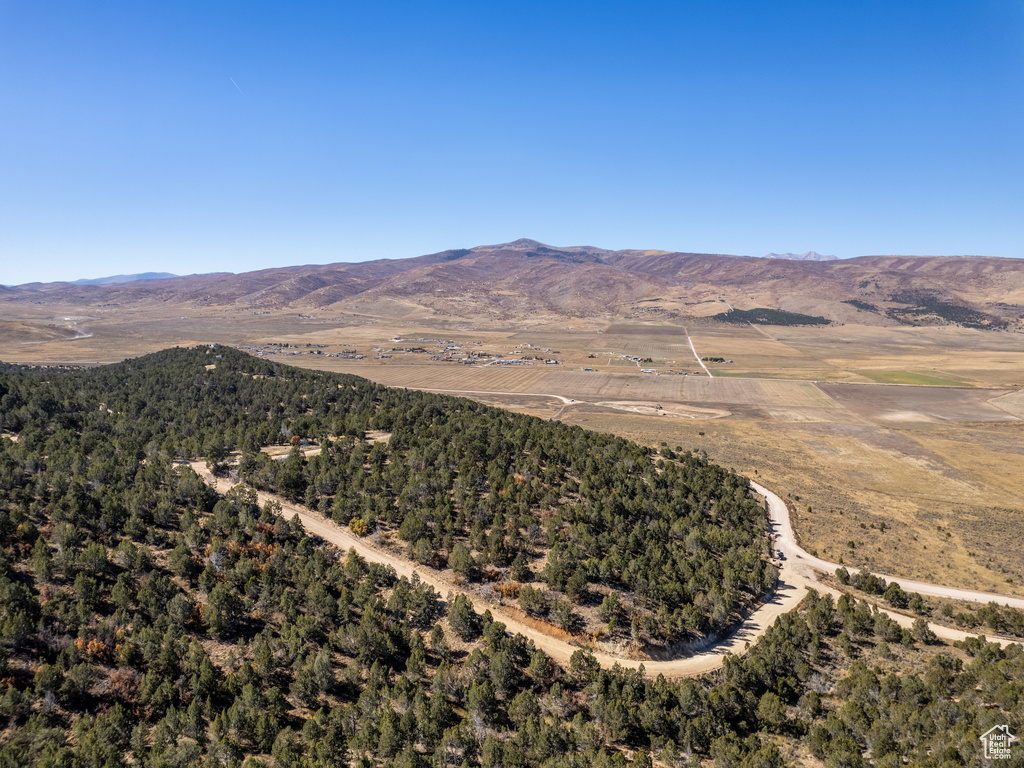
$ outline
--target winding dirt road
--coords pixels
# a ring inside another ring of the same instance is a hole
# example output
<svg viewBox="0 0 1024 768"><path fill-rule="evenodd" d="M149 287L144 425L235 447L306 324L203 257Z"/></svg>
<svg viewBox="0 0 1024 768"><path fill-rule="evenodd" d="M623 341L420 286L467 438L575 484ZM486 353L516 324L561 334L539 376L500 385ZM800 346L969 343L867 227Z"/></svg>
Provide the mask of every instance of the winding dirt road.
<svg viewBox="0 0 1024 768"><path fill-rule="evenodd" d="M789 511L782 499L752 480L749 485L758 493L766 498L776 546L784 555L783 567L794 571L805 577L813 578L815 572L834 573L841 565L812 556L798 545L790 520ZM888 581L895 581L906 591L919 593L924 595L964 600L981 603L995 602L999 605L1024 609L1024 598L955 588L918 581L872 571L876 575Z"/></svg>
<svg viewBox="0 0 1024 768"><path fill-rule="evenodd" d="M811 588L838 598L840 592L816 581L816 570L831 572L838 566L812 557L798 546L790 523L788 509L781 498L757 483L751 482L751 488L766 498L776 546L784 555L777 584L761 605L742 622L731 635L705 651L668 660L639 660L621 657L601 650L593 650L595 658L604 667L619 666L636 669L643 666L646 673L671 678L694 677L719 669L726 654L743 655L781 615L795 609ZM568 666L572 654L584 646L551 635L526 622L503 606L489 600L479 591L459 585L433 569L425 568L374 545L371 539L358 537L347 529L307 508L266 492L256 492L261 505L271 500L280 503L285 518L298 517L307 532L346 552L352 549L366 560L391 566L399 577L417 578L433 587L442 597L462 592L473 601L478 611L490 610L495 619L504 623L511 634L523 634L561 666ZM1003 599L1006 605L1024 605L1024 600L926 585L931 591L923 594L939 594L942 589L952 593L943 595L984 602ZM201 460L190 465L204 480L222 494L235 485L226 479L214 477ZM959 640L976 635L933 624L931 628L938 636L947 640ZM913 617L882 609L904 628L913 625ZM1003 638L988 638L1003 645L1014 641ZM899 581L905 588L917 582Z"/></svg>

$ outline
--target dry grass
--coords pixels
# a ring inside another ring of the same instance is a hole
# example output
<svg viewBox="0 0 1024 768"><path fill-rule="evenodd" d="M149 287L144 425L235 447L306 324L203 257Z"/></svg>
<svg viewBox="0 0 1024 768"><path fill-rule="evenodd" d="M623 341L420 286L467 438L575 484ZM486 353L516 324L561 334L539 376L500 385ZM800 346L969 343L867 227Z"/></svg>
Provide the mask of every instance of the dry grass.
<svg viewBox="0 0 1024 768"><path fill-rule="evenodd" d="M538 387L548 374L543 366L516 367L510 366L489 366L485 367L467 366L454 363L436 365L347 365L317 360L316 365L331 370L359 375L385 385L425 389L482 390L504 392L536 392Z"/></svg>
<svg viewBox="0 0 1024 768"><path fill-rule="evenodd" d="M683 392L685 401L733 404L773 406L804 408L831 408L836 406L832 398L811 382L782 380L776 381L765 381L754 379L716 378L712 379L686 377Z"/></svg>
<svg viewBox="0 0 1024 768"><path fill-rule="evenodd" d="M937 375L911 371L891 370L871 370L861 369L859 374L871 380L880 383L921 385L922 386L964 386L964 380L952 378L948 375Z"/></svg>
<svg viewBox="0 0 1024 768"><path fill-rule="evenodd" d="M1016 417L1024 419L1024 389L1019 391L995 397L987 401L992 405Z"/></svg>
<svg viewBox="0 0 1024 768"><path fill-rule="evenodd" d="M85 335L77 329L72 321L56 318L49 322L39 322L15 320L0 320L0 336L8 345L34 345L52 342L68 341Z"/></svg>
<svg viewBox="0 0 1024 768"><path fill-rule="evenodd" d="M655 375L639 373L637 368L633 367L630 372L614 373L563 370L550 373L544 381L544 391L559 394L563 394L581 400L662 400L681 401L683 377L672 375Z"/></svg>

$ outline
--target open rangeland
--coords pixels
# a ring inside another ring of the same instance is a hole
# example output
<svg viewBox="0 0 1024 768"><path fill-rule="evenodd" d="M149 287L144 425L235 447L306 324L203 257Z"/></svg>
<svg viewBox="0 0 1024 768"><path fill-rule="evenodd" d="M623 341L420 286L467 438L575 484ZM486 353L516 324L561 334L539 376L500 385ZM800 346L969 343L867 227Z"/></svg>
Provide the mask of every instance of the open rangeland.
<svg viewBox="0 0 1024 768"><path fill-rule="evenodd" d="M807 327L724 325L705 320L672 323L586 318L566 323L539 321L535 327L479 327L469 322L401 321L372 316L322 312L268 311L198 304L152 308L20 307L21 317L3 317L3 361L36 363L105 362L170 346L209 342L236 345L290 364L354 373L385 384L451 392L509 408L616 433L650 444L705 451L709 457L780 490L797 512L797 531L805 547L829 559L959 586L1020 593L1024 579L1024 475L1019 471L1024 455L1024 349L1020 333L979 331L952 327L889 327L853 324ZM706 364L714 378L706 376L688 346L691 339L699 356L724 359Z"/></svg>

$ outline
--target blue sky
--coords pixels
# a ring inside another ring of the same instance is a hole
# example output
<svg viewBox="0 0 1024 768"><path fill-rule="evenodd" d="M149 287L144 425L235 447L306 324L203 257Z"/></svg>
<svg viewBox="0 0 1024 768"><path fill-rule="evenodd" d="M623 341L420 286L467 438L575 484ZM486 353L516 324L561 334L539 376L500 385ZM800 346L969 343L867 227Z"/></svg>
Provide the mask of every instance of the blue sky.
<svg viewBox="0 0 1024 768"><path fill-rule="evenodd" d="M551 243L749 254L810 250L847 256L882 253L1024 255L1024 2L578 2L177 3L0 1L0 284L148 271L187 273L399 257L528 237Z"/></svg>

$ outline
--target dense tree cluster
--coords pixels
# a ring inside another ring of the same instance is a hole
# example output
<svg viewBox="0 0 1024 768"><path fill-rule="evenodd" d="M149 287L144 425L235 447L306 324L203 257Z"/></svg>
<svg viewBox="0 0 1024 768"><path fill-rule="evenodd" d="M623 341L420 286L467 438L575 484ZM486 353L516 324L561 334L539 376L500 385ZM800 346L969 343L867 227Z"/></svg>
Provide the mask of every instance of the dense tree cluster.
<svg viewBox="0 0 1024 768"><path fill-rule="evenodd" d="M1003 319L971 307L944 300L941 295L929 290L903 290L889 295L888 301L906 304L911 306L890 308L885 311L888 316L903 323L912 324L916 321L927 321L931 318L938 318L943 321L969 328L981 329L1004 328L1009 324Z"/></svg>
<svg viewBox="0 0 1024 768"><path fill-rule="evenodd" d="M842 303L848 304L860 310L871 312L878 312L878 307L874 304L858 299L843 300Z"/></svg>

